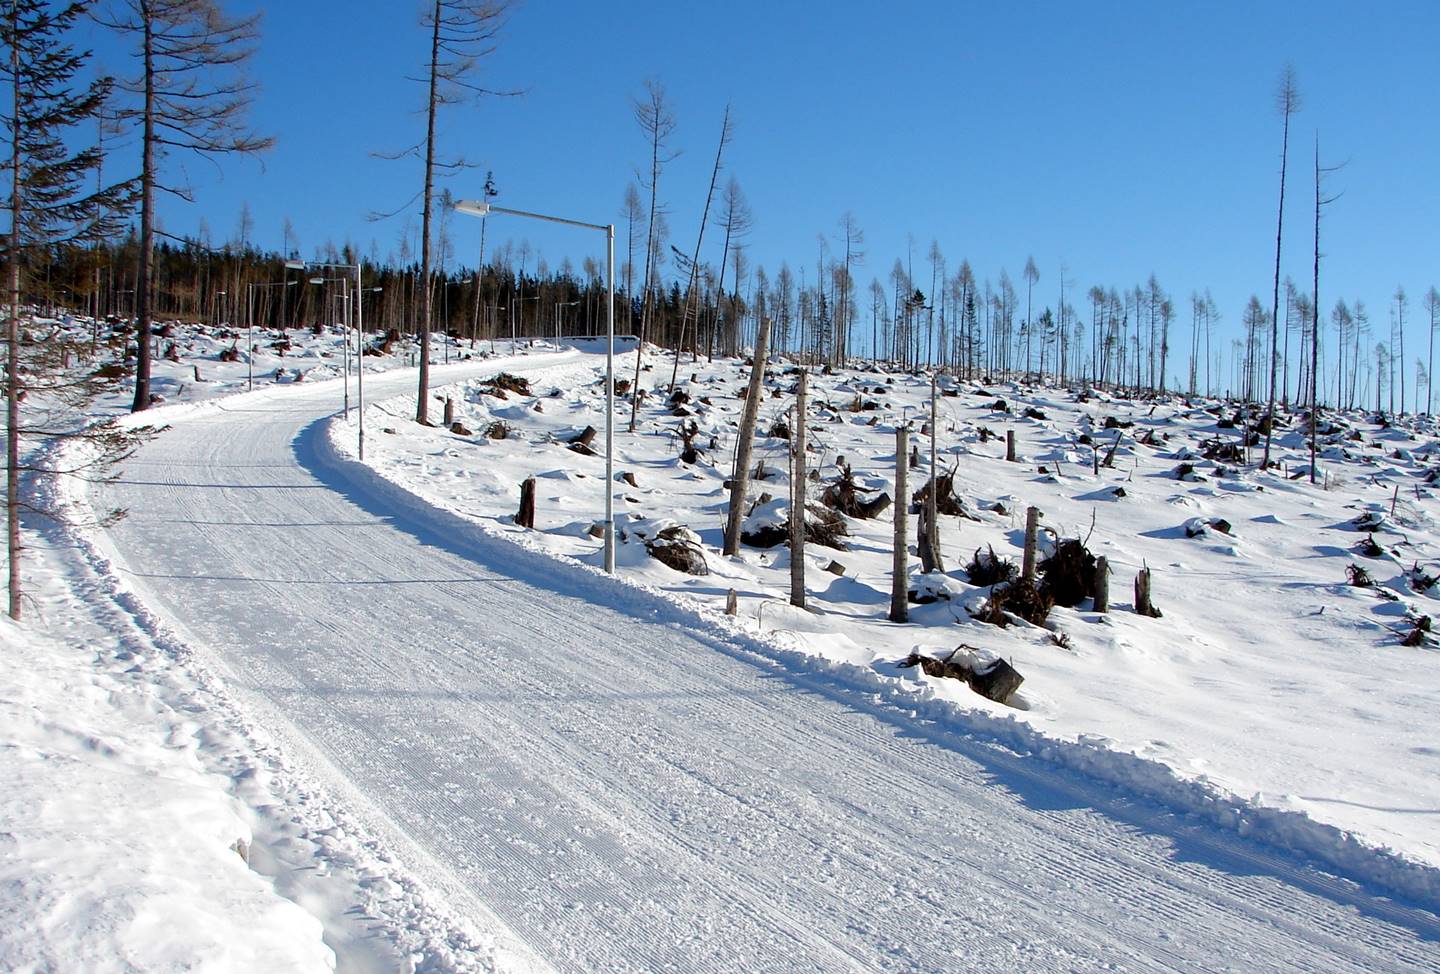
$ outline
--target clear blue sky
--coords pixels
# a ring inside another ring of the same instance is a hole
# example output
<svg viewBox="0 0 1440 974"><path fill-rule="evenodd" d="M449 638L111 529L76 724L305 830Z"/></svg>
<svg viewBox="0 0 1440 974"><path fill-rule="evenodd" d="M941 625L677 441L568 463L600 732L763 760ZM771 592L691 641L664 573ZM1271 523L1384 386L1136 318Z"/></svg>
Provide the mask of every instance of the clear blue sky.
<svg viewBox="0 0 1440 974"><path fill-rule="evenodd" d="M601 222L617 219L626 185L647 153L629 105L648 77L665 83L678 123L673 145L683 151L661 178L675 244L692 248L723 106L732 103L738 127L725 168L740 180L754 212L751 257L773 273L783 259L813 267L821 233L834 240L840 215L852 210L867 235L858 286L886 274L914 236L917 271L933 238L953 268L968 257L981 282L1007 269L1016 282L1030 253L1042 272L1036 299L1053 305L1062 263L1074 285L1133 286L1153 272L1174 298L1187 334L1189 292L1210 287L1232 329L1252 292L1270 304L1280 131L1272 93L1284 62L1295 64L1304 104L1293 122L1284 270L1309 288L1313 150L1317 129L1325 163L1348 162L1329 187L1344 194L1324 219L1322 302L1361 297L1381 331L1397 283L1412 294L1412 349L1424 341L1419 300L1437 274L1440 88L1434 52L1440 9L1434 2L1158 3L1151 2L935 3L598 3L533 1L514 8L482 81L524 94L451 107L441 117L444 150L480 164L480 171L444 181L458 197L478 196L484 170L493 169L503 204ZM310 1L270 7L252 72L261 85L253 121L279 144L259 162L172 160L190 169L197 204L165 203L164 224L174 234L192 234L203 216L217 241L233 235L241 203L249 201L260 245L278 248L287 215L306 254L328 241L393 252L406 220L366 222L367 213L399 207L419 189L420 164L373 159L423 136L421 72L428 41L411 0ZM488 241L528 240L553 266L602 251L585 233L493 218ZM452 232L463 259L473 264L480 221L457 217ZM101 41L105 65L126 71L123 60Z"/></svg>

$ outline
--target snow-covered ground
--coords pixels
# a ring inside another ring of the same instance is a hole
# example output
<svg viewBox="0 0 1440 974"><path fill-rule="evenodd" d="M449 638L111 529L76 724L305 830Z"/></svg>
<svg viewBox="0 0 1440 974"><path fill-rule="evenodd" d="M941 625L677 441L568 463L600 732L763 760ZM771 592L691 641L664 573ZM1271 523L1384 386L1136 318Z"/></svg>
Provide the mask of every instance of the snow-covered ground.
<svg viewBox="0 0 1440 974"><path fill-rule="evenodd" d="M469 923L453 918L399 866L385 844L357 827L346 803L291 759L227 691L224 680L135 595L113 569L86 499L85 479L32 478L29 497L42 508L65 511L75 523L25 517L25 622L0 619L0 641L8 666L0 687L0 926L0 971L329 971L362 971L495 969L497 948ZM138 420L158 424L249 388L249 363L220 359L235 340L211 330L177 325L160 346L176 345L176 359L156 358L153 385L161 406ZM255 393L234 401L256 403L296 383L340 376L340 334L256 330ZM34 462L67 467L84 458L35 439L21 442ZM130 381L121 379L96 403L93 415L120 415L131 399ZM401 347L394 355L367 358L367 374L404 366L413 352ZM91 323L78 319L41 323L87 336ZM103 341L111 329L102 326L101 353L124 346ZM457 361L473 353L457 345L450 350ZM332 382L337 408L344 399L340 384ZM290 346L282 357L274 343L286 339Z"/></svg>
<svg viewBox="0 0 1440 974"><path fill-rule="evenodd" d="M1397 643L1429 601L1404 570L1435 565L1428 435L1358 423L1361 439L1333 443L1328 491L1274 474L1223 474L1196 460L1203 482L1167 476L1199 436L1238 437L1183 401L1132 404L996 386L941 398L940 451L974 520L943 519L946 599L914 608L910 625L887 624L890 518L851 523L848 551L810 550L810 613L789 609L786 549L717 555L742 370L733 361L681 369L705 460L679 463L676 416L662 394L647 400L635 435L618 426L617 508L631 540L672 519L696 530L712 574L692 579L657 564L634 539L619 548L623 589L564 559L598 565L603 462L556 443L603 418L599 357L568 352L460 366L451 379L501 368L526 374L534 395L498 400L471 378L448 388L468 435L414 425L409 375L367 378L369 460L401 493L367 481L353 462L354 420L305 425L342 403L334 335L291 334L291 349L255 363L263 392L202 406L198 401L245 388L246 363L217 361L230 340L179 330L176 362L157 363L156 391L180 407L150 414L174 425L95 498L136 512L113 533L31 526L33 621L0 632L19 668L0 684L0 773L17 785L0 797L0 968L22 970L327 970L534 970L645 969L682 961L706 969L774 969L784 955L820 969L972 969L1279 969L1432 970L1440 931L1433 916L1373 898L1387 893L1432 912L1440 902L1434 697L1438 653ZM1111 615L1056 608L1048 628L983 626L967 617L985 595L959 567L982 544L1015 558L1027 503L1068 536L1080 535L1116 569ZM892 490L895 421L924 416L925 383L907 375L849 374L812 378L812 462L829 482L843 454L862 485ZM910 650L947 651L961 642L1012 660L1028 679L1012 709L893 665ZM1129 614L1129 578L1143 560L1154 569L1160 620ZM1097 478L1082 433L1109 449L1108 415L1137 423ZM1381 558L1362 558L1350 518L1384 508ZM537 531L512 525L520 480L539 480ZM754 488L786 497L784 440L757 449L774 475ZM776 373L761 412L764 430L790 405L791 377ZM1397 603L1344 584L1350 562L1363 564ZM575 626L586 600L618 606L612 621ZM832 833L823 861L797 854L797 838ZM1185 521L1225 517L1232 530L1187 538ZM599 694L570 706L556 689L594 680ZM922 854L963 805L968 826ZM363 539L394 512L395 529L374 552ZM493 720L526 746L472 736ZM1003 462L1006 427L1018 431L1023 463ZM730 588L741 596L739 625L718 613ZM1287 432L1279 455L1296 470L1300 442ZM521 619L495 619L511 596L523 597ZM1170 440L1137 447L1132 437L1151 426ZM649 666L637 648L689 657ZM782 735L802 745L799 763L782 759ZM1084 847L1085 869L1065 863L1064 846ZM512 429L505 440L477 435L497 420ZM796 941L792 923L831 919ZM1300 852L1298 869L1273 855L1276 845ZM497 568L514 581L473 587ZM1000 857L974 860L981 837ZM1171 914L1191 931L1172 943ZM336 614L355 603L359 629ZM960 889L987 891L962 909ZM1014 419L1029 404L1046 418Z"/></svg>
<svg viewBox="0 0 1440 974"><path fill-rule="evenodd" d="M630 434L626 407L616 437L616 492L622 577L719 607L731 588L739 594L740 618L801 650L928 690L985 720L989 732L1179 803L1248 824L1266 820L1270 839L1345 861L1358 845L1440 868L1440 655L1430 638L1408 647L1400 639L1440 604L1414 572L1440 576L1437 504L1428 476L1440 460L1431 420L1382 427L1364 415L1343 416L1321 444L1321 485L1308 483L1308 446L1301 428L1276 429L1276 471L1203 458L1204 445L1241 446L1246 430L1228 425L1236 409L1177 397L1135 402L1060 390L939 380L937 458L970 516L941 518L946 574L923 580L943 598L912 607L910 624L889 623L892 512L872 520L848 519L844 551L810 545L807 552L808 613L789 608L789 551L746 547L738 560L719 555L736 429L748 369L733 361L681 365L682 405L667 397L671 357L647 353L641 386L651 391ZM484 379L436 392L453 399L466 435L418 426L408 399L371 406L369 463L398 484L528 546L598 565L601 545L588 531L603 515L604 459L569 450L567 441L589 424L604 430L602 368L593 359L532 377L531 395L495 395ZM929 413L929 379L898 373L846 372L811 376L809 430L812 501L849 465L859 485L894 495L895 423L910 420L918 434ZM989 592L968 582L965 566L978 548L1020 562L1025 509L1032 504L1059 537L1080 537L1112 566L1112 613L1056 607L1044 628L1021 623L1002 629L970 618ZM894 664L912 651L943 655L962 643L1011 661L1027 679L1011 708ZM686 576L649 557L637 539L670 521L692 529L705 553L709 575ZM788 440L768 437L755 450L769 475L751 490L776 497L756 510L773 521L788 517ZM783 365L772 369L758 423L762 433L791 418L796 377ZM1152 568L1158 619L1133 614L1131 581L1145 564ZM536 531L514 526L520 481L538 479ZM682 463L680 428L697 424L700 462ZM911 492L928 480L929 437L915 435L923 463L908 475ZM1361 516L1376 518L1379 553L1365 554ZM1347 583L1348 565L1363 566L1376 584L1368 589ZM338 448L351 449L352 429L337 423L331 430ZM1019 462L1005 462L1005 433L1015 431ZM633 354L617 373L632 376Z"/></svg>

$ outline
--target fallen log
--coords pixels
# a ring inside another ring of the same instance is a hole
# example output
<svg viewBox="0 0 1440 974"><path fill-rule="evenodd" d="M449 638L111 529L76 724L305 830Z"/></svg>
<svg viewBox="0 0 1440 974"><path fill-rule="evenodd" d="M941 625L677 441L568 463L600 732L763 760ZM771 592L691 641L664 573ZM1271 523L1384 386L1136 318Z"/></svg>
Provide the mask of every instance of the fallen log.
<svg viewBox="0 0 1440 974"><path fill-rule="evenodd" d="M944 659L912 653L898 665L902 668L909 668L918 665L927 676L938 678L951 678L963 681L975 692L998 703L1007 704L1025 679L1006 661L998 658L988 663L973 665L965 659L957 660L956 656L965 651L967 658L975 649L963 643Z"/></svg>

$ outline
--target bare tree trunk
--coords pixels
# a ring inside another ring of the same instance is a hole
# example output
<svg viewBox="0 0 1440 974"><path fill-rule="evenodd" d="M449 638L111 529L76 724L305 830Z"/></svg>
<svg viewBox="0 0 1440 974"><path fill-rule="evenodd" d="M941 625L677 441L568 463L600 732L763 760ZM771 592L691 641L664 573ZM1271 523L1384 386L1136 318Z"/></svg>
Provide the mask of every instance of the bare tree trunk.
<svg viewBox="0 0 1440 974"><path fill-rule="evenodd" d="M797 396L791 440L793 457L791 475L792 483L790 557L791 605L805 608L805 563L806 465L806 430L808 373L802 369L798 376Z"/></svg>
<svg viewBox="0 0 1440 974"><path fill-rule="evenodd" d="M767 357L766 353L771 324L768 317L762 319L758 332L749 385L737 443L736 463L731 482L731 492L725 532L723 553L728 556L738 555L743 513L748 486L755 428L760 402L763 395L763 381Z"/></svg>
<svg viewBox="0 0 1440 974"><path fill-rule="evenodd" d="M698 334L698 289L700 266L700 251L708 221L708 216L722 163L723 152L731 136L730 107L727 103L722 123L722 130L712 171L712 176L701 221L695 249L691 261L691 268L682 318L680 335L675 348L675 357L669 389L672 393L677 383L678 367L692 313L696 319L696 328ZM691 357L698 358L698 352Z"/></svg>
<svg viewBox="0 0 1440 974"><path fill-rule="evenodd" d="M1314 379L1318 362L1318 312L1319 304L1318 283L1320 256L1321 169L1319 164L1318 139L1317 133L1315 151L1315 189L1314 244L1312 292L1311 365L1311 386L1309 428L1310 452L1310 464L1309 481L1312 485L1316 482L1317 462L1317 423L1318 403L1316 393L1318 386Z"/></svg>
<svg viewBox="0 0 1440 974"><path fill-rule="evenodd" d="M1278 318L1282 231L1288 150L1288 124L1291 108L1288 101L1284 106L1284 124L1282 140L1282 164L1280 184L1279 206L1277 218L1277 236L1271 323L1271 359L1269 405L1270 421L1267 425L1264 451L1262 459L1262 469L1268 468L1270 461L1272 433L1275 424L1274 419L1278 362Z"/></svg>
<svg viewBox="0 0 1440 974"><path fill-rule="evenodd" d="M21 171L18 147L12 162L11 228L9 243L7 340L6 409L7 416L6 491L8 578L8 611L11 619L20 620L22 613L22 580L20 566L21 553L18 492L19 464L19 411L20 389L19 371L20 259L20 232ZM12 115L12 147L20 146L20 90L18 84L13 88L14 104ZM11 78L19 78L18 45L11 45Z"/></svg>
<svg viewBox="0 0 1440 974"><path fill-rule="evenodd" d="M896 502L894 506L894 537L891 604L888 619L893 622L902 623L908 621L908 534L907 516L909 501L907 484L908 454L908 427L901 425L896 428Z"/></svg>
<svg viewBox="0 0 1440 974"><path fill-rule="evenodd" d="M930 488L927 503L927 536L933 563L931 567L943 573L945 566L939 540L937 463L937 385L935 377L932 373L931 384L930 409Z"/></svg>
<svg viewBox="0 0 1440 974"><path fill-rule="evenodd" d="M432 213L432 204L436 117L438 104L437 92L440 33L442 10L440 0L435 0L433 9L432 42L428 84L426 153L422 207L421 274L423 279L419 327L419 371L416 414L416 421L421 424L428 424L429 376L429 332L433 307L431 280L430 226Z"/></svg>
<svg viewBox="0 0 1440 974"><path fill-rule="evenodd" d="M151 298L153 266L155 168L155 91L152 24L145 17L143 38L144 86L141 193L141 219L139 247L139 267L135 289L137 354L136 377L132 412L147 409L150 403L151 350L149 342L152 315Z"/></svg>

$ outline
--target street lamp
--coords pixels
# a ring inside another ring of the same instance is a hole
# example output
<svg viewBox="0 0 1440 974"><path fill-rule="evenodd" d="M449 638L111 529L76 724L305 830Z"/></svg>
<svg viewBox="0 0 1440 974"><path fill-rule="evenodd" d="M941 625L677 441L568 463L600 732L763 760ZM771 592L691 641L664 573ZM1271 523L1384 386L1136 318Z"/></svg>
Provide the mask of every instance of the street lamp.
<svg viewBox="0 0 1440 974"><path fill-rule="evenodd" d="M339 281L344 286L340 298L342 302L342 326L343 330L342 347L342 397L344 418L348 421L350 408L349 399L349 356L350 310L349 276L335 278L313 277L307 282L312 285L322 285Z"/></svg>
<svg viewBox="0 0 1440 974"><path fill-rule="evenodd" d="M555 302L555 319L556 333L555 333L557 348L559 345L562 336L560 309L566 307L573 307L582 303L578 300L564 302Z"/></svg>
<svg viewBox="0 0 1440 974"><path fill-rule="evenodd" d="M363 294L367 292L376 293L382 291L381 287L363 288L362 283L363 263L358 261L354 264L331 262L307 261L289 261L286 267L333 269L353 271L355 283L355 317L357 337L357 407L358 411L357 434L357 448L358 458L363 461L365 436L363 392ZM348 379L347 377L345 393L348 411ZM348 355L348 329L346 338Z"/></svg>
<svg viewBox="0 0 1440 974"><path fill-rule="evenodd" d="M253 391L254 374L253 370L254 352L255 347L253 338L254 318L254 291L258 288L268 288L275 287L282 288L282 295L286 293L283 289L293 286L298 282L292 281L265 283L253 283L247 284L247 367L248 391Z"/></svg>
<svg viewBox="0 0 1440 974"><path fill-rule="evenodd" d="M523 217L605 232L607 244L607 343L606 366L606 474L604 543L604 568L607 573L614 573L615 551L613 503L614 485L613 479L614 349L614 224L601 225L497 206L485 200L459 200L454 207L457 212L483 218L492 213Z"/></svg>

